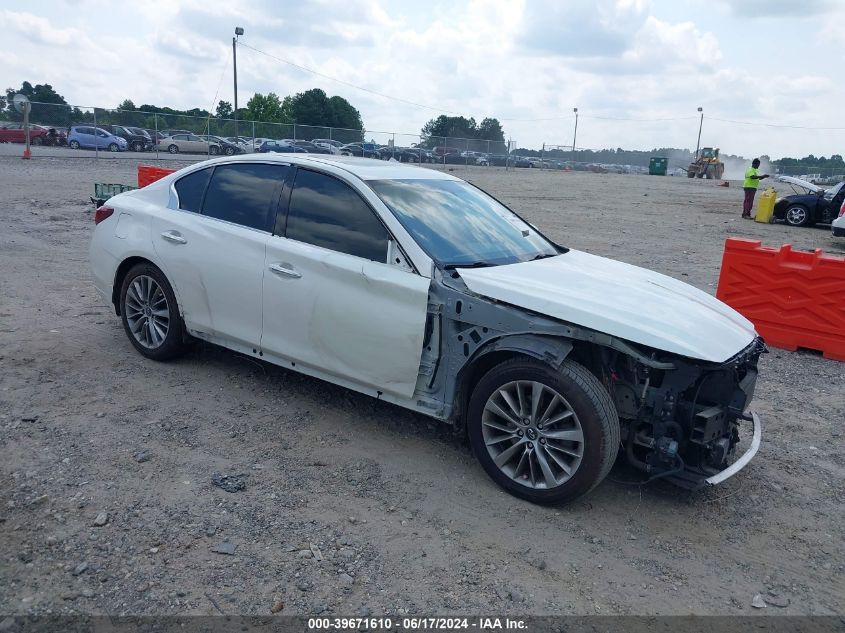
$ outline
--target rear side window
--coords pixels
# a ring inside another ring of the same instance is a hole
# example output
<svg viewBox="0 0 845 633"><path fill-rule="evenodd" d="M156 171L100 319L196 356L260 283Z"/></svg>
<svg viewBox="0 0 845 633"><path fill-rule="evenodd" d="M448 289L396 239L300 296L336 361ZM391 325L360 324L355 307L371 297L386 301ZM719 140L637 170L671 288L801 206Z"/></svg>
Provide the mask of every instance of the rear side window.
<svg viewBox="0 0 845 633"><path fill-rule="evenodd" d="M192 212L199 213L201 209L202 199L212 173L213 168L206 168L187 175L178 180L174 185L178 196L180 209L187 210Z"/></svg>
<svg viewBox="0 0 845 633"><path fill-rule="evenodd" d="M280 188L287 172L287 166L255 163L216 166L211 179L203 208L203 215L261 230L269 230L270 214L275 208Z"/></svg>
<svg viewBox="0 0 845 633"><path fill-rule="evenodd" d="M361 197L350 186L331 176L301 169L297 173L290 201L286 232L288 238L378 262L386 262L388 233L374 213Z"/></svg>

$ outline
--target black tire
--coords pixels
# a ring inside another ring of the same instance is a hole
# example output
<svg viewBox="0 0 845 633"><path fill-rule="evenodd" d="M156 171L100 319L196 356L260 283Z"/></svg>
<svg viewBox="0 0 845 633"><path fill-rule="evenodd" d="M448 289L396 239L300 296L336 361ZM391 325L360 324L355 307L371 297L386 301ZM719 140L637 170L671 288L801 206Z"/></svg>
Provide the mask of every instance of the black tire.
<svg viewBox="0 0 845 633"><path fill-rule="evenodd" d="M226 156L231 156L235 154L235 148L231 147L226 147L225 151L224 152Z"/></svg>
<svg viewBox="0 0 845 633"><path fill-rule="evenodd" d="M810 211L804 206L799 204L789 205L784 214L784 221L791 226L800 227L807 226L811 221Z"/></svg>
<svg viewBox="0 0 845 633"><path fill-rule="evenodd" d="M133 150L137 152L143 152L144 150L144 144L141 142L135 142L133 146Z"/></svg>
<svg viewBox="0 0 845 633"><path fill-rule="evenodd" d="M36 146L40 146L44 143L43 139L40 137L36 137L32 139L31 144Z"/></svg>
<svg viewBox="0 0 845 633"><path fill-rule="evenodd" d="M620 443L620 428L617 411L610 396L599 380L583 366L567 359L558 371L541 362L523 358L515 358L496 366L481 378L471 395L467 411L467 431L473 451L487 474L499 485L514 496L539 504L552 504L566 502L586 494L601 482L608 474L617 456ZM576 415L583 434L583 452L580 462L572 475L560 485L549 488L534 488L518 482L499 468L487 448L482 430L482 416L489 398L501 387L516 381L534 381L554 390L564 398Z"/></svg>
<svg viewBox="0 0 845 633"><path fill-rule="evenodd" d="M128 338L137 351L147 358L158 361L165 361L176 357L184 353L188 347L184 341L184 325L179 310L175 295L169 282L164 274L155 265L148 263L140 263L130 269L122 282L119 295L121 319L123 326ZM132 283L141 276L151 277L161 289L165 297L169 314L169 324L166 336L161 344L155 347L146 347L139 342L131 330L127 315L127 294Z"/></svg>
<svg viewBox="0 0 845 633"><path fill-rule="evenodd" d="M80 144L77 140L74 140L70 141L69 146L70 148L76 150L80 149Z"/></svg>
<svg viewBox="0 0 845 633"><path fill-rule="evenodd" d="M118 152L119 150L119 146L115 143L110 143L108 146L108 150L111 152Z"/></svg>
<svg viewBox="0 0 845 633"><path fill-rule="evenodd" d="M172 144L168 146L168 152L172 154L175 154L179 153L179 149L177 145L173 144Z"/></svg>
<svg viewBox="0 0 845 633"><path fill-rule="evenodd" d="M220 150L218 146L214 145L213 145L209 147L209 154L213 156L219 155L220 151Z"/></svg>

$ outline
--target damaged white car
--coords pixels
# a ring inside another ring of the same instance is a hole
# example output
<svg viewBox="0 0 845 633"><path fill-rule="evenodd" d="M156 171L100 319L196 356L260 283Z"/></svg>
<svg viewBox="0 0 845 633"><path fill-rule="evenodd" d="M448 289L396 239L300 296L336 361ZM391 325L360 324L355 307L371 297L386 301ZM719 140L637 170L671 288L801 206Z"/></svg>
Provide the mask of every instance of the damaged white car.
<svg viewBox="0 0 845 633"><path fill-rule="evenodd" d="M449 174L395 163L337 156L253 155L210 160L188 167L144 188L118 195L98 210L90 253L95 285L105 300L114 305L132 345L149 359L164 360L180 354L194 337L325 380L466 428L473 450L491 479L513 494L538 503L562 502L585 494L603 480L620 452L649 479L664 478L693 489L720 482L747 464L759 447L761 427L756 415L746 413L756 383L758 358L766 348L749 321L710 295L662 274L559 246L485 192Z"/></svg>

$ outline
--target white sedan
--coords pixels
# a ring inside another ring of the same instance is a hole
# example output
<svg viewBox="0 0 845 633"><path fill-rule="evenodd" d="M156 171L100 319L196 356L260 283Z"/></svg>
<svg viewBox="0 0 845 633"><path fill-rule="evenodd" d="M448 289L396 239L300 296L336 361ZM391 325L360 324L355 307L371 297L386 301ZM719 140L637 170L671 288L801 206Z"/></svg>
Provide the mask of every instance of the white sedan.
<svg viewBox="0 0 845 633"><path fill-rule="evenodd" d="M845 237L845 199L843 202L838 213L838 217L832 222L832 233L834 237Z"/></svg>
<svg viewBox="0 0 845 633"><path fill-rule="evenodd" d="M766 349L750 322L715 298L670 277L557 245L509 209L479 189L448 174L397 163L349 157L288 155L224 157L192 165L144 188L115 196L96 212L90 255L96 289L120 317L131 344L145 357L163 362L184 352L192 339L200 339L379 398L464 428L482 466L496 483L517 496L539 503L561 502L585 494L605 478L620 450L646 481L663 478L692 489L719 482L741 470L758 449L761 431L758 416L746 413L756 382L758 356ZM751 426L752 439L739 457L740 427Z"/></svg>

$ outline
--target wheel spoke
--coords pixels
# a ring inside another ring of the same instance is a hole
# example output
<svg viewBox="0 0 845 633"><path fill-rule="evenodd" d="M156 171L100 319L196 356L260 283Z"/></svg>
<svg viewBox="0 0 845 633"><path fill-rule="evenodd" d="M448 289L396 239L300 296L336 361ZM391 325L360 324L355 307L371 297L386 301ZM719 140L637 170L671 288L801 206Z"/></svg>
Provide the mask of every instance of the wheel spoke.
<svg viewBox="0 0 845 633"><path fill-rule="evenodd" d="M571 442L583 443L583 433L580 429L576 428L577 429L545 431L544 435L547 439L573 441Z"/></svg>
<svg viewBox="0 0 845 633"><path fill-rule="evenodd" d="M552 459L559 468L565 472L568 477L572 474L572 469L563 459L563 461L550 449L554 449L555 447L548 444L546 446L546 452L548 456Z"/></svg>
<svg viewBox="0 0 845 633"><path fill-rule="evenodd" d="M521 382L515 382L518 399L519 405L519 413L520 417L524 417L526 409L527 409Z"/></svg>
<svg viewBox="0 0 845 633"><path fill-rule="evenodd" d="M541 444L535 447L535 454L547 488L551 488L557 485L556 479L546 459L544 450Z"/></svg>
<svg viewBox="0 0 845 633"><path fill-rule="evenodd" d="M495 402L491 399L489 399L485 407L485 410L489 411L501 418L505 420L515 426L519 423L507 412L503 409Z"/></svg>
<svg viewBox="0 0 845 633"><path fill-rule="evenodd" d="M581 458L581 453L574 449L559 446L551 442L547 442L546 446L554 450L564 454L576 458Z"/></svg>
<svg viewBox="0 0 845 633"><path fill-rule="evenodd" d="M494 460L497 466L501 467L510 461L510 459L516 455L519 451L524 450L523 442L517 442L500 453Z"/></svg>
<svg viewBox="0 0 845 633"><path fill-rule="evenodd" d="M544 387L541 383L535 382L531 382L531 407L530 420L535 424L538 420L537 416L540 403L544 391Z"/></svg>
<svg viewBox="0 0 845 633"><path fill-rule="evenodd" d="M513 399L512 395L507 390L503 388L498 391L502 398L514 414L519 418L521 418L521 412L517 403Z"/></svg>
<svg viewBox="0 0 845 633"><path fill-rule="evenodd" d="M566 410L545 421L544 424L548 426L548 425L552 425L567 419L573 416L573 411L569 410Z"/></svg>
<svg viewBox="0 0 845 633"><path fill-rule="evenodd" d="M555 410L557 406L561 401L560 397L556 392L540 418L539 422L543 424L549 424L548 420L550 415Z"/></svg>
<svg viewBox="0 0 845 633"><path fill-rule="evenodd" d="M511 433L506 435L502 435L488 440L485 443L486 446L492 446L502 442L515 439L515 437Z"/></svg>

